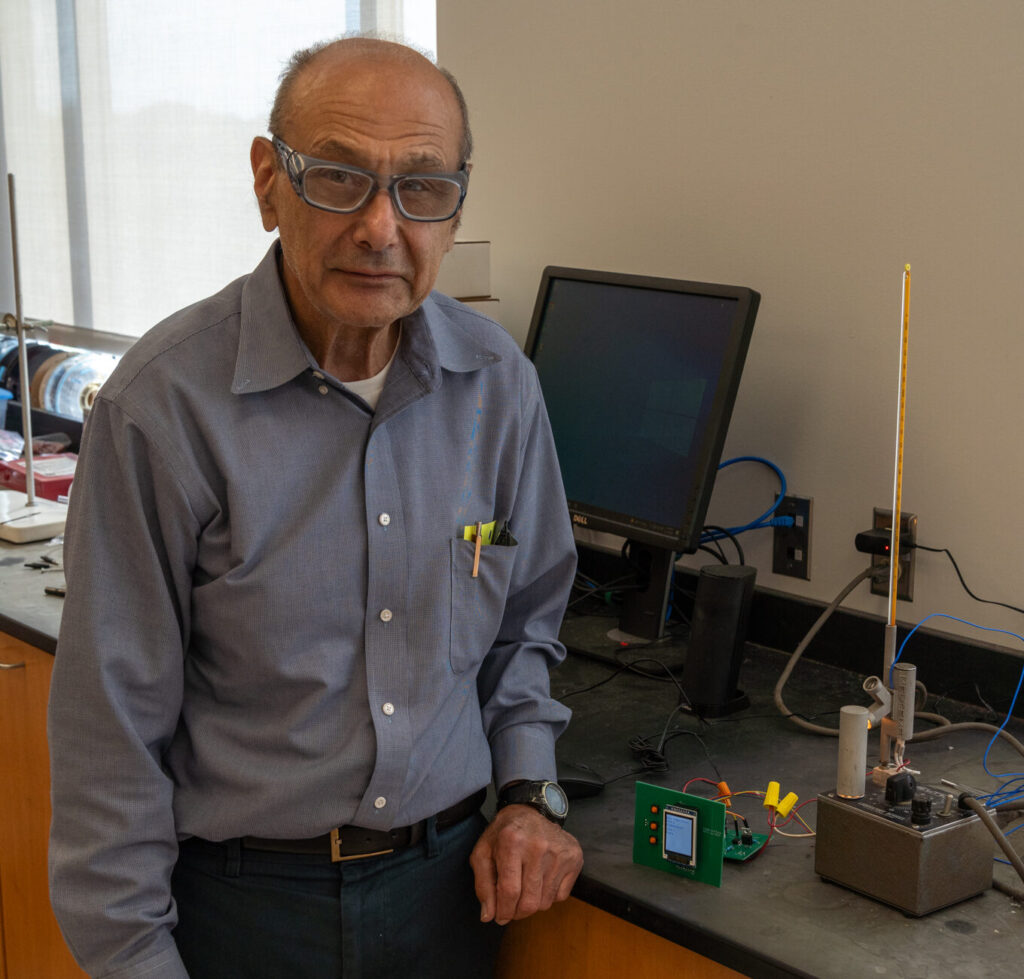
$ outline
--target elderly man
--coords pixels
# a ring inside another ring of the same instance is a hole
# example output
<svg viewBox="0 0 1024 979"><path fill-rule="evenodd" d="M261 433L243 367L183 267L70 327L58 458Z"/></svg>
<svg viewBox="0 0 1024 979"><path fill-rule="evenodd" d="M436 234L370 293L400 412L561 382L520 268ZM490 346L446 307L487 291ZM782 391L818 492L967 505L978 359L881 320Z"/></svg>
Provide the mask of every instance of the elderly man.
<svg viewBox="0 0 1024 979"><path fill-rule="evenodd" d="M51 846L51 898L72 950L93 975L167 977L487 976L503 925L567 897L582 863L579 845L561 826L566 806L555 779L553 743L569 712L549 697L548 670L564 654L556 639L576 556L546 415L532 368L510 338L489 320L430 290L450 246L468 182L470 139L464 101L453 79L405 46L347 38L296 54L280 85L268 137L255 139L250 156L263 226L280 236L256 271L157 326L128 353L99 397L90 419L72 497L66 544L68 594L56 660L50 715L54 813ZM478 810L490 780L498 787L498 813L488 826Z"/></svg>

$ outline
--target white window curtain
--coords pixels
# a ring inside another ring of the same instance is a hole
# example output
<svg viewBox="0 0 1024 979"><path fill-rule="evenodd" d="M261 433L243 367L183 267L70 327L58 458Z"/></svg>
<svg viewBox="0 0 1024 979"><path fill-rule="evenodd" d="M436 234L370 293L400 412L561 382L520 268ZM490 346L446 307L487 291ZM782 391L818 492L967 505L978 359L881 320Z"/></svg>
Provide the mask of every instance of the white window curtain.
<svg viewBox="0 0 1024 979"><path fill-rule="evenodd" d="M262 230L252 193L248 154L252 136L266 133L266 120L280 70L295 49L350 31L375 31L402 38L430 54L436 50L435 0L308 0L295 6L262 0L180 0L172 5L138 0L4 0L0 5L0 172L15 174L22 307L24 316L136 336L173 311L215 291L254 266L273 239ZM6 182L0 205L0 314L15 309Z"/></svg>

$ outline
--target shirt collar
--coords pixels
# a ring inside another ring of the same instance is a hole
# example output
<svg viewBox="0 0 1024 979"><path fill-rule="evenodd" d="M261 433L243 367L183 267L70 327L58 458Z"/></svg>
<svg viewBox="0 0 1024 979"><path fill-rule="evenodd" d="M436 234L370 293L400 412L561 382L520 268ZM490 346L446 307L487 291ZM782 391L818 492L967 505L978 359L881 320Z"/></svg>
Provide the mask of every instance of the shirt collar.
<svg viewBox="0 0 1024 979"><path fill-rule="evenodd" d="M433 339L439 365L446 370L457 373L470 372L500 361L502 356L478 336L478 331L471 332L468 325L470 315L461 306L439 293L433 292L416 313L422 316Z"/></svg>
<svg viewBox="0 0 1024 979"><path fill-rule="evenodd" d="M231 391L237 394L253 393L272 389L286 383L311 367L311 359L294 323L284 291L278 267L279 242L275 242L243 286L239 343ZM451 300L433 292L418 309L405 319L400 354L405 356L412 370L431 390L440 381L440 369L458 373L470 372L500 361L500 355L468 329Z"/></svg>
<svg viewBox="0 0 1024 979"><path fill-rule="evenodd" d="M306 350L291 316L278 269L279 242L275 242L245 283L242 293L240 332L235 369L231 390L236 394L253 393L273 389L291 380L310 367Z"/></svg>

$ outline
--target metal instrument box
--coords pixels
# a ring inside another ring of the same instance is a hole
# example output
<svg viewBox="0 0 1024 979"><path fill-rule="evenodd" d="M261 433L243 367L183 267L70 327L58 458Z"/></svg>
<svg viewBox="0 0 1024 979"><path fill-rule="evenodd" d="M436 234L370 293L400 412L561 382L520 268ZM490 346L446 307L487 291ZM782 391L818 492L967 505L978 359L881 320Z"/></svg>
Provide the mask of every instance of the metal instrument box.
<svg viewBox="0 0 1024 979"><path fill-rule="evenodd" d="M863 799L843 799L833 791L818 796L815 872L822 877L897 908L912 916L922 916L979 894L992 885L993 839L977 815L948 804L948 792L919 784L916 796L930 800L932 813L926 825L915 825L911 818L911 805L894 805L886 801L883 789L870 784Z"/></svg>

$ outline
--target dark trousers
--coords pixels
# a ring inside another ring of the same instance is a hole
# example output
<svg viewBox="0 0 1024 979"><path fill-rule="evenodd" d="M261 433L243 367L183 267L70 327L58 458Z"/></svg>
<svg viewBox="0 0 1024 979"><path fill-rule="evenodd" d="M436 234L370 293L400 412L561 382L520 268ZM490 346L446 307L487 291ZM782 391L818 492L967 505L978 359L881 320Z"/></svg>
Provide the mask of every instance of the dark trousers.
<svg viewBox="0 0 1024 979"><path fill-rule="evenodd" d="M221 844L189 839L183 843L171 883L180 918L173 935L191 979L358 979L362 977L410 976L419 979L483 979L493 974L502 928L481 922L468 857L486 823L479 813L439 833L430 820L423 843L388 855L334 864L325 856L263 852L241 848L237 841Z"/></svg>

